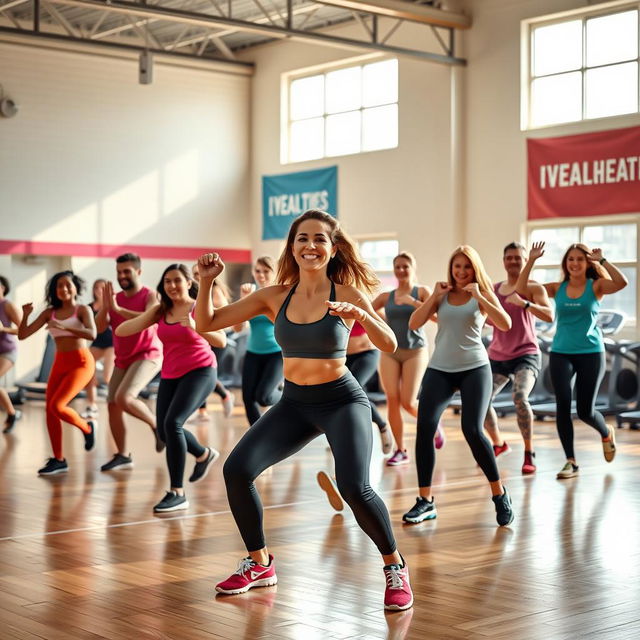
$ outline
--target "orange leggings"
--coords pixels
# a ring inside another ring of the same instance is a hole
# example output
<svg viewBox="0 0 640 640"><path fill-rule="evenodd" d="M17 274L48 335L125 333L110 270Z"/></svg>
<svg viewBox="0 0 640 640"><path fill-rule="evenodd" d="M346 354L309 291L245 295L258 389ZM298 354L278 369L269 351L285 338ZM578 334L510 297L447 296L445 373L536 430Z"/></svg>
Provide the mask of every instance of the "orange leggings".
<svg viewBox="0 0 640 640"><path fill-rule="evenodd" d="M95 360L88 348L84 348L67 352L57 351L47 384L46 397L46 411L47 427L54 456L58 459L62 459L62 429L61 420L69 423L86 433L90 431L88 423L73 409L67 406L74 398L88 383L93 378L95 371Z"/></svg>

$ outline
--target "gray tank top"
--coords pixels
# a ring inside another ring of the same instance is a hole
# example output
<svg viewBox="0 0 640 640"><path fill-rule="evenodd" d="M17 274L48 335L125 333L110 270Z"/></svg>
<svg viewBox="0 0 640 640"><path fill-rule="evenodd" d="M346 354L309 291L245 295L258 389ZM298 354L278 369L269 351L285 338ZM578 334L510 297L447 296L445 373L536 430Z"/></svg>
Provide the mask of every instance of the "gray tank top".
<svg viewBox="0 0 640 640"><path fill-rule="evenodd" d="M425 345L425 336L422 328L415 330L411 330L408 325L410 317L416 308L411 305L399 305L395 303L395 296L396 290L392 290L389 294L387 301L384 308L387 323L395 334L398 344L398 348L414 350L421 348ZM419 290L417 286L414 286L411 291L411 296L419 300Z"/></svg>
<svg viewBox="0 0 640 640"><path fill-rule="evenodd" d="M6 353L17 349L17 336L3 332L0 335L0 353ZM5 300L0 301L0 322L3 326L7 327L11 326L11 322L6 312L5 306L7 301Z"/></svg>
<svg viewBox="0 0 640 640"><path fill-rule="evenodd" d="M448 304L448 295L443 298L438 309L438 328L435 340L435 348L428 367L446 372L457 372L473 369L489 363L488 355L481 339L481 331L485 321L485 316L481 313L476 299L472 297L467 303L457 306Z"/></svg>

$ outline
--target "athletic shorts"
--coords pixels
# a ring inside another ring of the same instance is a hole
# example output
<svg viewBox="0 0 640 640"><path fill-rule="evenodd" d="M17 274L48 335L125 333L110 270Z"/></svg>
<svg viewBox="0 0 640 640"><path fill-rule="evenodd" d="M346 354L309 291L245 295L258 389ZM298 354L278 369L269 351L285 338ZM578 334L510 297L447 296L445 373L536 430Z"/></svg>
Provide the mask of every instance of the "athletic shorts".
<svg viewBox="0 0 640 640"><path fill-rule="evenodd" d="M125 369L117 367L114 368L109 384L107 402L113 403L119 390L126 391L135 398L140 392L155 376L160 371L161 365L161 359L145 359L134 362Z"/></svg>
<svg viewBox="0 0 640 640"><path fill-rule="evenodd" d="M515 375L520 369L530 369L537 378L541 368L541 356L538 352L537 354L529 354L508 360L502 361L490 360L491 370L493 374L501 375L508 378Z"/></svg>

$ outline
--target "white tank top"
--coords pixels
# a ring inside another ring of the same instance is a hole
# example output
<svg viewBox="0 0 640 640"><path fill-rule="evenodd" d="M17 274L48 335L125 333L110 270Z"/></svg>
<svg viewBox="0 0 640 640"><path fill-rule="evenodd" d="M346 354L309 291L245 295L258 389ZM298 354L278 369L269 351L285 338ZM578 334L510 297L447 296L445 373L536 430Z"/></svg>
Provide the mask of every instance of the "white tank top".
<svg viewBox="0 0 640 640"><path fill-rule="evenodd" d="M81 329L84 325L77 316L78 312L78 306L76 306L73 314L71 317L64 319L58 319L55 315L55 310L52 310L51 319L56 321L65 327L71 329ZM77 338L78 336L71 332L64 329L51 328L47 328L52 338L70 337Z"/></svg>

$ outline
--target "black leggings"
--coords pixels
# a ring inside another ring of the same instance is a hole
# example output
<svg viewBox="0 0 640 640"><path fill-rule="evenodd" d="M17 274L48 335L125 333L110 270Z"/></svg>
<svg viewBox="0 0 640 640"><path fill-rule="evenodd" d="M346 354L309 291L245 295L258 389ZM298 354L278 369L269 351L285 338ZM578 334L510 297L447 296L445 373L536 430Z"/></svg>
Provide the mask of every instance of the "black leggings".
<svg viewBox="0 0 640 640"><path fill-rule="evenodd" d="M209 367L203 367L191 371L178 378L161 378L159 386L156 405L157 426L160 437L166 444L166 457L172 488L182 488L186 454L187 452L196 457L201 457L206 450L198 441L194 435L183 427L185 422L214 388L216 380L216 369Z"/></svg>
<svg viewBox="0 0 640 640"><path fill-rule="evenodd" d="M266 354L259 354L247 351L244 359L242 375L242 395L247 417L250 425L254 424L261 416L259 406L273 406L282 396L278 386L282 381L283 375L283 367L282 352L278 352Z"/></svg>
<svg viewBox="0 0 640 640"><path fill-rule="evenodd" d="M605 357L604 352L581 354L567 354L551 352L549 362L550 375L556 398L557 414L556 412L557 429L566 458L575 458L573 442L574 434L571 407L572 392L571 387L571 379L575 373L576 410L578 418L598 431L602 437L609 437L608 429L602 414L595 409L596 395L605 371Z"/></svg>
<svg viewBox="0 0 640 640"><path fill-rule="evenodd" d="M346 365L363 389L367 383L376 372L380 358L380 351L373 349L357 353L347 355L346 360ZM386 422L377 409L374 403L371 403L371 408L372 420L382 431L386 426Z"/></svg>
<svg viewBox="0 0 640 640"><path fill-rule="evenodd" d="M492 446L483 431L483 422L489 406L492 390L492 376L489 364L472 369L458 372L446 372L428 367L423 378L419 399L416 446L416 462L420 487L430 487L435 463L435 452L434 439L440 417L449 403L456 389L460 390L462 404L461 415L462 431L476 461L483 471L489 482L495 482L500 479Z"/></svg>
<svg viewBox="0 0 640 640"><path fill-rule="evenodd" d="M369 485L369 470L372 448L371 412L368 398L350 372L339 379L325 384L301 386L285 380L282 399L260 418L244 435L229 456L224 466L224 473L229 503L247 550L251 552L265 547L261 502L254 485L254 479L267 468L292 455L322 433L326 435L334 456L338 490L351 508L359 525L372 540L382 555L392 554L396 547L387 509L382 500Z"/></svg>

